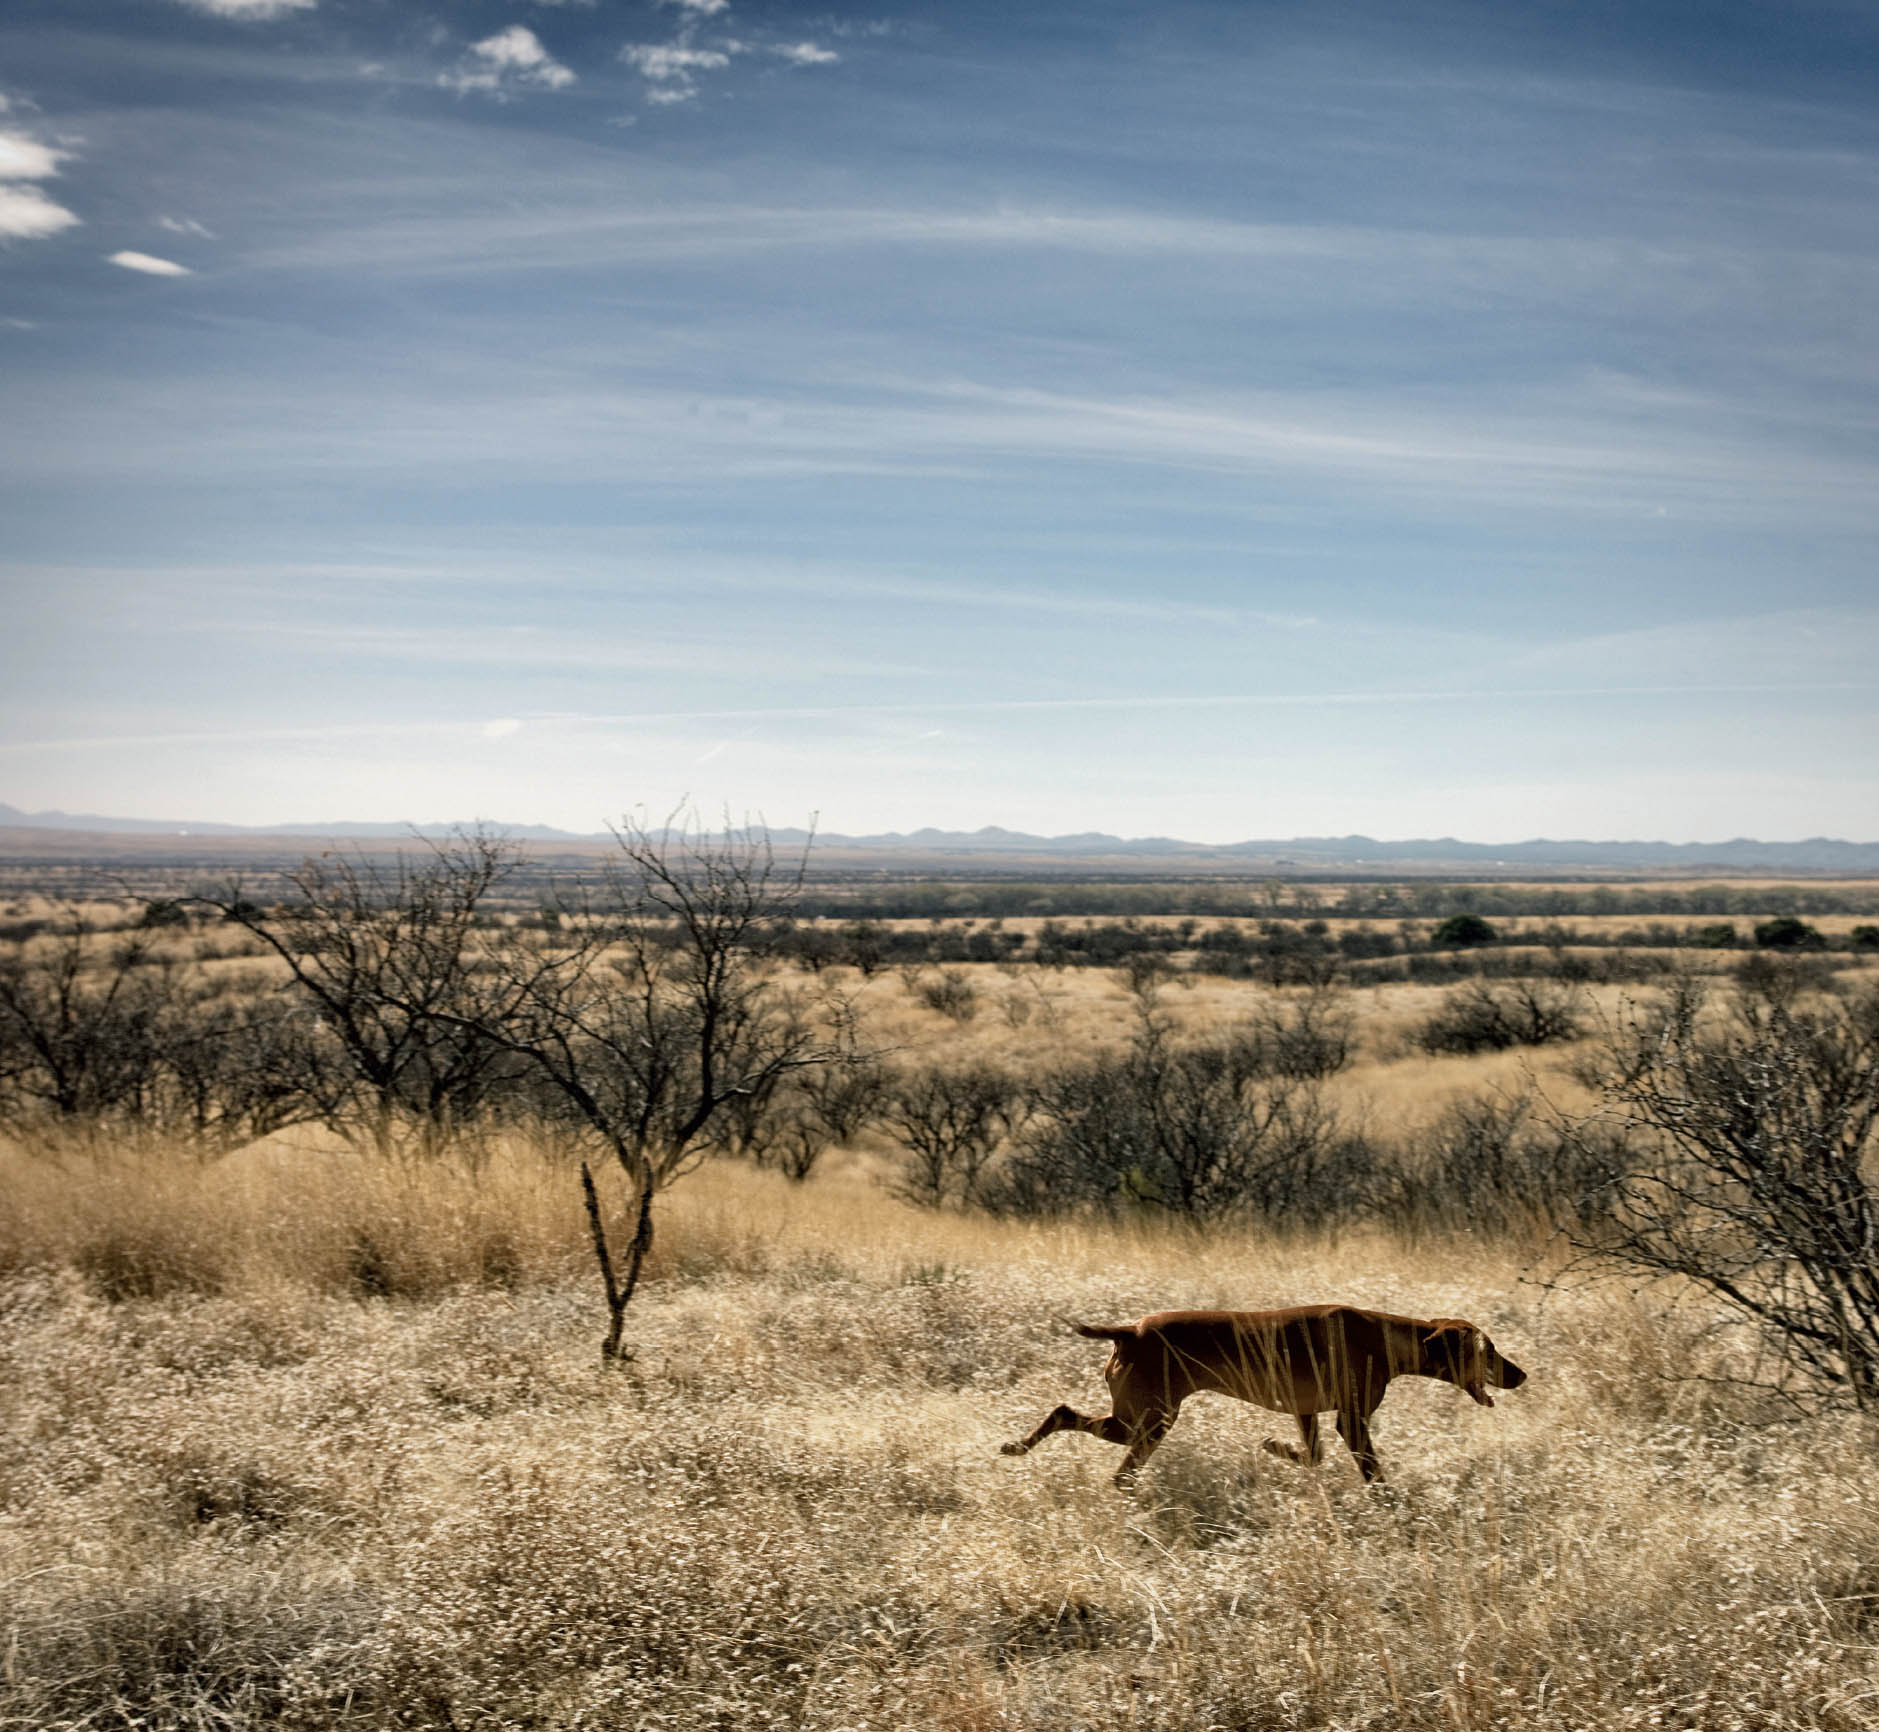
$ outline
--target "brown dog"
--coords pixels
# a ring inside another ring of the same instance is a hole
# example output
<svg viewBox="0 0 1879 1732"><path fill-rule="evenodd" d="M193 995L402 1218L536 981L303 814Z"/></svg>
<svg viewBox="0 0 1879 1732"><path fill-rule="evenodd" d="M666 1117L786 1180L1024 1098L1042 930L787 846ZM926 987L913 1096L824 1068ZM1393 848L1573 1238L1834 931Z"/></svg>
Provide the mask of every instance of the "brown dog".
<svg viewBox="0 0 1879 1732"><path fill-rule="evenodd" d="M1484 1407L1494 1405L1486 1387L1517 1388L1527 1374L1500 1354L1482 1330L1460 1319L1420 1320L1335 1304L1259 1312L1179 1311L1155 1314L1123 1327L1077 1326L1080 1334L1114 1343L1104 1374L1112 1395L1112 1415L1096 1420L1059 1405L1026 1439L1003 1445L1003 1454L1022 1455L1059 1430L1078 1430L1128 1448L1115 1483L1125 1490L1177 1419L1181 1403L1191 1394L1210 1390L1296 1416L1303 1447L1265 1441L1266 1450L1300 1464L1322 1460L1318 1414L1335 1410L1339 1430L1367 1482L1382 1478L1368 1423L1393 1376L1425 1375L1454 1383Z"/></svg>

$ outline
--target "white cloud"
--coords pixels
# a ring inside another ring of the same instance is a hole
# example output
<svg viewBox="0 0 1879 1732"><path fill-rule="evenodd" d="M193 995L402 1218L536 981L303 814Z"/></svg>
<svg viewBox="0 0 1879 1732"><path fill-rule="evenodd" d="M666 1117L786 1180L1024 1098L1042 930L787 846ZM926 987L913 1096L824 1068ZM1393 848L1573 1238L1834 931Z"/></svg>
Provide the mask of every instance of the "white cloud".
<svg viewBox="0 0 1879 1732"><path fill-rule="evenodd" d="M481 731L484 739L495 740L509 737L521 731L524 725L519 718L497 718L484 723Z"/></svg>
<svg viewBox="0 0 1879 1732"><path fill-rule="evenodd" d="M172 261L137 251L125 250L110 255L108 261L122 268L145 274L168 277L178 277L193 274L187 267Z"/></svg>
<svg viewBox="0 0 1879 1732"><path fill-rule="evenodd" d="M731 40L716 48L697 48L690 45L691 26L689 21L677 41L664 44L631 44L621 49L620 60L637 68L648 82L647 101L668 106L689 101L697 94L696 74L728 67L731 53L743 52L743 44Z"/></svg>
<svg viewBox="0 0 1879 1732"><path fill-rule="evenodd" d="M576 83L576 75L549 54L533 31L522 25L512 25L472 45L470 56L456 74L444 74L438 82L460 92L481 91L499 95L514 83L527 83L558 91Z"/></svg>
<svg viewBox="0 0 1879 1732"><path fill-rule="evenodd" d="M475 44L472 51L497 67L534 74L554 80L560 75L572 77L550 57L535 34L524 25L511 26Z"/></svg>
<svg viewBox="0 0 1879 1732"><path fill-rule="evenodd" d="M686 14L696 17L706 17L719 15L729 10L729 0L661 0L661 3L676 5Z"/></svg>
<svg viewBox="0 0 1879 1732"><path fill-rule="evenodd" d="M0 184L0 239L37 239L53 235L79 223L78 217L49 198L37 187Z"/></svg>
<svg viewBox="0 0 1879 1732"><path fill-rule="evenodd" d="M68 152L49 146L21 131L0 131L0 240L45 238L79 224L81 219L54 200L36 185L12 183L31 182L56 176ZM0 112L6 112L10 105L0 97Z"/></svg>
<svg viewBox="0 0 1879 1732"><path fill-rule="evenodd" d="M685 15L675 39L670 42L629 44L620 51L620 60L638 69L648 84L647 101L657 104L675 104L691 100L697 93L699 75L728 67L732 56L765 52L796 66L826 65L840 60L840 55L809 41L763 47L744 39L723 36L710 46L694 46L698 20L728 10L726 0L665 0L682 7Z"/></svg>
<svg viewBox="0 0 1879 1732"><path fill-rule="evenodd" d="M0 180L33 179L47 178L57 174L59 162L69 153L57 150L23 134L12 132L0 132Z"/></svg>
<svg viewBox="0 0 1879 1732"><path fill-rule="evenodd" d="M212 231L201 223L193 219L176 219L166 216L161 216L156 219L159 227L170 233L200 238L213 238Z"/></svg>
<svg viewBox="0 0 1879 1732"><path fill-rule="evenodd" d="M639 69L647 79L657 82L679 81L690 82L695 72L723 68L729 64L729 56L724 52L711 49L700 49L678 44L640 44L628 46L621 51L621 59Z"/></svg>
<svg viewBox="0 0 1879 1732"><path fill-rule="evenodd" d="M295 11L315 9L318 0L181 0L192 9L227 19L266 21L285 16Z"/></svg>

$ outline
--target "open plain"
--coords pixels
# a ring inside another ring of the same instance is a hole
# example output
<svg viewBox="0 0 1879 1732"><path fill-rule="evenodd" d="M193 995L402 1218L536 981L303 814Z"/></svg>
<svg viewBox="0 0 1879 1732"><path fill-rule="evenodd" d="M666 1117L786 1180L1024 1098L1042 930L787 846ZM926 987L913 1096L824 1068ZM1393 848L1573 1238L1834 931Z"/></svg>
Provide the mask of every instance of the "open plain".
<svg viewBox="0 0 1879 1732"><path fill-rule="evenodd" d="M824 1153L804 1182L720 1155L666 1191L624 1363L600 1364L602 1314L571 1158L554 1139L508 1132L390 1158L305 1127L220 1156L112 1137L8 1147L0 1228L0 1725L24 1727L1214 1728L1852 1728L1879 1725L1879 1508L1870 1420L1742 1384L1750 1350L1693 1289L1579 1280L1553 1221L1380 1210L1311 1227L1235 1216L1196 1226L1151 1208L1037 1217L907 1203L895 1142L877 1122ZM1102 1349L1069 1329L1177 1306L1255 1308L1329 1300L1478 1322L1531 1376L1487 1412L1444 1383L1400 1380L1376 1417L1387 1483L1366 1489L1342 1449L1305 1471L1260 1452L1291 1420L1214 1397L1194 1400L1130 1497L1111 1488L1117 1453L1089 1437L1055 1437L1022 1461L998 1453L1060 1399L1100 1414ZM971 962L870 971L792 965L775 978L841 988L871 1040L901 1065L999 1063L1032 1075L1069 1056L1122 1051L1150 1013L1187 1039L1238 1027L1315 989L1199 974ZM1399 980L1341 992L1351 1051L1324 1091L1339 1120L1404 1165L1455 1101L1531 1094L1563 1113L1590 1103L1582 1058L1650 984L1585 984L1582 1039L1473 1055L1426 1051L1415 1035L1452 986Z"/></svg>

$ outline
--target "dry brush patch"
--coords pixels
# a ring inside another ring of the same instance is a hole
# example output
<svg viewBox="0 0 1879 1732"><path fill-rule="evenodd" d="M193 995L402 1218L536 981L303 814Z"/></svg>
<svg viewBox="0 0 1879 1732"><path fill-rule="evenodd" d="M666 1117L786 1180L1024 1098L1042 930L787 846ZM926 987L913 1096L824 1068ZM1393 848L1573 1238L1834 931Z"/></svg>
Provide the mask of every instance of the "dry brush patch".
<svg viewBox="0 0 1879 1732"><path fill-rule="evenodd" d="M1703 1323L1601 1290L1544 1296L1510 1259L1471 1246L1413 1252L1375 1233L1334 1242L993 1223L901 1209L850 1165L804 1187L719 1164L676 1193L632 1365L603 1373L591 1342L592 1294L544 1259L502 1285L461 1277L375 1297L292 1255L271 1268L253 1240L221 1286L109 1297L92 1276L54 1259L12 1272L0 1321L0 1580L7 1582L0 1724L22 1726L1323 1727L1862 1727L1876 1723L1870 1610L1879 1580L1879 1504L1869 1486L1870 1435L1849 1419L1794 1420L1674 1372L1716 1362ZM1416 1313L1471 1315L1534 1374L1489 1415L1443 1385L1400 1384L1377 1419L1390 1485L1366 1492L1345 1458L1311 1474L1262 1458L1256 1442L1290 1423L1226 1401L1196 1400L1129 1501L1108 1489L1115 1454L1089 1438L1059 1438L1021 1462L995 1452L1059 1400L1099 1404L1101 1350L1063 1327L1178 1304L1257 1306L1332 1297Z"/></svg>

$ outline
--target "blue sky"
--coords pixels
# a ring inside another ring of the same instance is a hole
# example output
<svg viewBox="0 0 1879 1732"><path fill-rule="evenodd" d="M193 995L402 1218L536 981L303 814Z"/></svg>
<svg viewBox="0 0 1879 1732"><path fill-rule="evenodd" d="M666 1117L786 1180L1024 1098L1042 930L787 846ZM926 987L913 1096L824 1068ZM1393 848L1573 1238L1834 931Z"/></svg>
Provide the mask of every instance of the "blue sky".
<svg viewBox="0 0 1879 1732"><path fill-rule="evenodd" d="M18 806L239 822L490 818L576 827L680 800L850 833L932 824L1233 839L1311 833L1701 839L1879 834L1879 9L1865 4L1307 4L840 7L623 0L8 0L0 42L0 799Z"/></svg>

